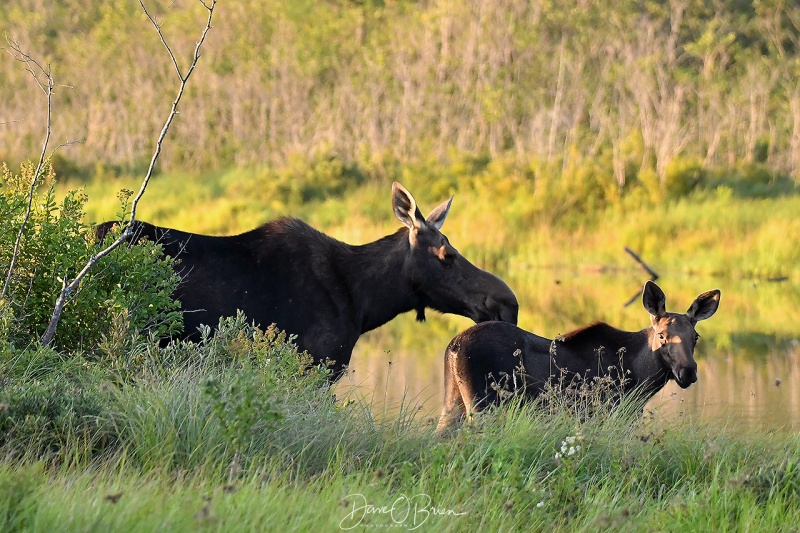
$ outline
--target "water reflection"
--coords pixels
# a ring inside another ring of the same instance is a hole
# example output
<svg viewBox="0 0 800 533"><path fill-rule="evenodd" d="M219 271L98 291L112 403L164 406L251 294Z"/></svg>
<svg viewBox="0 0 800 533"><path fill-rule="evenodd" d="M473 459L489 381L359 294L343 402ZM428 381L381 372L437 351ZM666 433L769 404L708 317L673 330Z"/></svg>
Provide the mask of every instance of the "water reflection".
<svg viewBox="0 0 800 533"><path fill-rule="evenodd" d="M774 283L686 277L657 280L667 296L667 310L684 312L698 293L714 288L722 289L721 307L716 316L697 325L702 338L697 348L698 382L684 391L672 382L647 405L657 416L676 417L691 415L733 426L785 431L800 431L800 287L789 282ZM471 321L458 317L442 317L430 312L428 324L416 324L411 314L402 316L378 330L365 335L358 343L351 362L351 373L336 386L337 396L357 396L371 403L374 412L395 411L400 405L418 411L421 417L438 418L443 396L442 354L451 337L470 325ZM520 327L551 337L599 319L624 329L637 330L648 326L648 315L639 303L623 306L639 283L636 272L607 274L547 270L513 272L509 279L521 302Z"/></svg>
<svg viewBox="0 0 800 533"><path fill-rule="evenodd" d="M796 341L789 342L776 340L774 346L757 358L746 358L735 350L711 350L704 359L698 361L698 384L683 391L673 382L651 401L650 407L676 417L691 411L703 418L727 423L735 427L742 425L769 430L800 430L800 350Z"/></svg>

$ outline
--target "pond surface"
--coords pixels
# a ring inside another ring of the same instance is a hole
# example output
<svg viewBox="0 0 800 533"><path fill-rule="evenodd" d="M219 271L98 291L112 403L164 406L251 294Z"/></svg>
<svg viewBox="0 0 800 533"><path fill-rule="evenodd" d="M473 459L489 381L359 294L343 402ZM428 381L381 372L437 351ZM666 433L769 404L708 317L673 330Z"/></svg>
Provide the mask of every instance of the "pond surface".
<svg viewBox="0 0 800 533"><path fill-rule="evenodd" d="M696 325L701 337L695 353L698 364L698 382L684 391L672 381L647 404L656 416L672 417L693 416L733 427L773 431L800 431L800 286L790 279L778 282L665 276L656 281L667 295L667 311L685 312L696 296L709 289L719 288L722 293L720 308L713 317ZM443 352L452 336L471 325L471 321L458 317L445 316L429 311L427 324L416 323L411 312L360 338L353 356L349 373L335 386L338 397L356 397L370 403L375 414L394 413L401 408L415 411L419 417L437 418L441 409L443 396ZM517 270L503 276L518 295L521 307L519 326L549 338L598 320L632 331L648 327L649 318L641 303L639 292L646 278L638 271L610 272L595 268L573 269Z"/></svg>

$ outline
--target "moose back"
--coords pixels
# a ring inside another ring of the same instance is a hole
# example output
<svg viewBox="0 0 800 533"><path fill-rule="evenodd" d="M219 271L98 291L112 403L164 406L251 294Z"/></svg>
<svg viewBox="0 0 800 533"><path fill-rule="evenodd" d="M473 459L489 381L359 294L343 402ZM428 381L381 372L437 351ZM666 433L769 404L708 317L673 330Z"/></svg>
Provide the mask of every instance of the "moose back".
<svg viewBox="0 0 800 533"><path fill-rule="evenodd" d="M518 304L514 293L501 279L475 266L459 254L440 230L450 209L452 197L434 209L427 218L423 217L412 195L398 182L392 188L393 211L404 226L395 233L365 245L355 246L338 241L293 218L278 219L247 232L232 236L206 236L135 222L129 230L129 240L135 243L144 238L162 245L165 254L176 259L175 267L182 279L174 295L182 305L184 320L183 338L197 338L199 325L215 326L221 317L234 316L239 309L251 320L263 327L273 324L297 337L298 348L309 351L315 362L331 360L333 375L337 377L350 360L352 351L360 335L382 325L402 313L415 309L418 320L424 321L426 308L465 316L477 322L496 320L517 323ZM100 241L115 223L107 222L97 227L97 234Z"/></svg>
<svg viewBox="0 0 800 533"><path fill-rule="evenodd" d="M591 386L596 378L607 378L615 386L606 392L617 394L617 400L634 390L639 391L644 399L649 399L672 378L684 389L697 380L697 366L693 355L699 336L695 329L696 322L712 317L719 306L720 290L708 291L697 297L685 314L666 312L666 296L654 282L648 281L643 290L643 305L650 315L650 326L638 332L623 331L604 323L595 323L553 340L538 336L510 324L491 322L474 326L457 335L446 348L444 360L445 392L444 405L437 430L441 432L458 425L464 417L489 405L498 403L513 393L522 393L527 398L537 398L548 386L559 390L569 386Z"/></svg>

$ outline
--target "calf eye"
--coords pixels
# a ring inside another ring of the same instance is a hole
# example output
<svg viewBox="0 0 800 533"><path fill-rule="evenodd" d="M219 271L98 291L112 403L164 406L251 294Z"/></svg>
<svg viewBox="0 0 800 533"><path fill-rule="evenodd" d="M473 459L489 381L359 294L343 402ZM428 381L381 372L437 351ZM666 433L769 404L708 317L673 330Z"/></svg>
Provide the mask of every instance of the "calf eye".
<svg viewBox="0 0 800 533"><path fill-rule="evenodd" d="M659 333L658 338L659 336L659 340L665 340L665 335L663 333Z"/></svg>

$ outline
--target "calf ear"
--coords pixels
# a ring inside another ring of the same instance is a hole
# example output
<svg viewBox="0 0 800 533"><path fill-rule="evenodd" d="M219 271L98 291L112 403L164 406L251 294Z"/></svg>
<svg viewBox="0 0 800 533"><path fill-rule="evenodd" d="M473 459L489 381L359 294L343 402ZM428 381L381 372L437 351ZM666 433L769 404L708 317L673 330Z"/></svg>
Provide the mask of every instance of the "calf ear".
<svg viewBox="0 0 800 533"><path fill-rule="evenodd" d="M709 318L717 311L719 305L721 294L720 290L717 289L705 292L698 296L692 304L686 313L689 318L695 322Z"/></svg>
<svg viewBox="0 0 800 533"><path fill-rule="evenodd" d="M438 230L440 230L449 212L453 199L452 195L449 200L447 200L432 210L426 219L426 221Z"/></svg>
<svg viewBox="0 0 800 533"><path fill-rule="evenodd" d="M666 313L666 298L662 290L652 281L648 281L644 286L642 299L645 309L649 312L652 317L658 318L664 316Z"/></svg>
<svg viewBox="0 0 800 533"><path fill-rule="evenodd" d="M399 182L394 182L392 186L392 202L394 213L401 222L411 230L418 229L422 226L424 219L412 195Z"/></svg>

